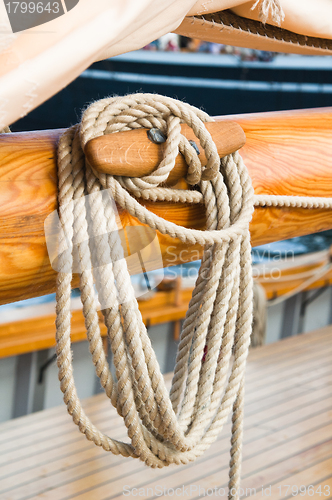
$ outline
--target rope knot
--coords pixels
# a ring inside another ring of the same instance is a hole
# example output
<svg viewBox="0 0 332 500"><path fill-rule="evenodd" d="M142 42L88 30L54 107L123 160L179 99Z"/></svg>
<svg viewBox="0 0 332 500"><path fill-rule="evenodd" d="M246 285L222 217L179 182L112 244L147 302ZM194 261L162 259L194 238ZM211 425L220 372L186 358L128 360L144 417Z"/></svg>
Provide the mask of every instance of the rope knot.
<svg viewBox="0 0 332 500"><path fill-rule="evenodd" d="M200 161L198 157L200 155L200 151L197 145L194 140L189 140L182 134L180 134L180 138L178 146L178 151L181 152L185 159L188 166L188 170L186 180L189 184L193 185L197 184L202 180L204 180L204 173L202 177L202 166ZM167 140L167 136L159 129L155 128L151 128L148 133L149 139L156 144L164 144ZM163 160L167 161L167 154L165 151Z"/></svg>
<svg viewBox="0 0 332 500"><path fill-rule="evenodd" d="M216 177L219 170L220 160L217 149L211 136L203 123L212 120L206 113L192 106L170 98L151 94L137 94L120 98L108 98L94 104L84 113L81 125L81 139L83 148L89 140L100 135L143 127L159 131L158 137L152 132L149 137L160 143L163 135L165 139L163 158L157 169L150 175L134 178L118 176L116 178L121 185L136 196L154 200L159 199L170 199L170 192L163 186L167 181L169 174L175 165L175 160L179 152L185 157L188 167L187 182L192 185L198 184L202 180L210 180ZM181 132L181 123L185 123L191 128L204 151L207 159L207 165L202 167L196 148ZM159 187L159 191L152 191Z"/></svg>

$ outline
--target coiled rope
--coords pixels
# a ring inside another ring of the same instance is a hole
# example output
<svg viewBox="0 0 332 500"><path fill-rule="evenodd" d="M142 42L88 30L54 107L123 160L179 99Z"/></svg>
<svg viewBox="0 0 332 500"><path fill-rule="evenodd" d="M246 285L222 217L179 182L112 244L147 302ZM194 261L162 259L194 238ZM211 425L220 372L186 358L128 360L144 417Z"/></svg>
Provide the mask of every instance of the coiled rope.
<svg viewBox="0 0 332 500"><path fill-rule="evenodd" d="M171 464L185 464L199 457L216 439L232 411L231 453L229 479L230 498L238 498L241 462L243 418L244 376L252 323L252 275L249 225L255 204L261 205L287 203L284 197L255 197L248 172L238 151L220 160L215 146L203 123L212 119L205 113L184 103L162 96L146 94L136 94L130 96L106 99L96 102L85 111L81 123L65 132L61 138L58 149L59 191L59 213L64 232L60 237L56 300L57 356L60 383L67 409L83 434L97 445L112 453L138 458L151 467L162 467ZM116 218L110 205L95 197L87 209L85 195L98 193L105 189L109 190L117 204L134 216L142 223L191 245L198 243L204 247L201 267L182 329L170 395L167 390L136 301L127 268L117 230ZM80 290L90 351L101 384L116 410L123 417L130 443L120 442L100 432L86 416L77 395L73 375L70 335L70 299L73 262L74 257L80 261ZM141 127L157 127L167 135L164 159L154 174L141 178L127 178L96 173L84 158L83 149L88 140L98 136ZM206 208L207 219L205 231L181 227L150 212L137 199L203 202ZM162 186L172 168L179 150L184 155L188 164L188 183L197 184L199 190L180 191ZM97 283L98 293L110 306L102 311L112 352L116 375L113 379L103 348L94 296L94 273L99 273ZM204 149L208 162L203 170L193 146L181 135L180 124L184 122L190 126ZM88 224L92 225L97 234L107 235L89 243ZM100 264L111 261L108 266L92 268L92 251ZM74 250L67 252L69 240ZM302 202L297 197L290 204ZM313 201L303 200L308 207Z"/></svg>

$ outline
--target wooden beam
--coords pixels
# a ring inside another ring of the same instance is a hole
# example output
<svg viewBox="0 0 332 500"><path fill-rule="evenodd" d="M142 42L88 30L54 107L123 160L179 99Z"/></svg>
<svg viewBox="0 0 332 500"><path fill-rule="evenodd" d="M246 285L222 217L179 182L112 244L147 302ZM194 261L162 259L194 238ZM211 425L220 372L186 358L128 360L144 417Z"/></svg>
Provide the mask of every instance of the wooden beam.
<svg viewBox="0 0 332 500"><path fill-rule="evenodd" d="M157 167L163 158L166 143L159 144L152 142L153 135L146 129L137 129L94 138L87 143L84 151L89 163L95 167L97 171L119 176L140 177L151 174ZM245 144L246 138L242 129L236 122L226 121L209 122L204 125L213 138L220 158L241 148ZM175 165L166 182L171 185L185 176L187 169L185 159L180 153L175 160ZM193 141L198 149L201 164L205 166L207 162L205 153L193 131L188 125L184 124L181 127L181 132L189 141Z"/></svg>
<svg viewBox="0 0 332 500"><path fill-rule="evenodd" d="M43 224L47 216L57 208L56 146L61 130L0 135L0 304L6 303L54 292L56 272L51 268L46 247ZM325 109L232 116L232 120L240 124L246 134L247 142L240 152L248 168L256 194L277 194L332 197L332 171L330 163L332 156L332 108ZM253 246L332 228L332 212L328 210L257 208L250 227ZM205 224L204 206L179 204L144 202L148 209L159 215L181 225L203 229ZM159 242L162 252L164 266L195 260L201 255L202 249L198 246L189 247L167 236L159 234ZM119 210L122 226L138 225L138 221L124 211ZM77 287L77 276L72 284ZM230 119L226 117L218 120Z"/></svg>

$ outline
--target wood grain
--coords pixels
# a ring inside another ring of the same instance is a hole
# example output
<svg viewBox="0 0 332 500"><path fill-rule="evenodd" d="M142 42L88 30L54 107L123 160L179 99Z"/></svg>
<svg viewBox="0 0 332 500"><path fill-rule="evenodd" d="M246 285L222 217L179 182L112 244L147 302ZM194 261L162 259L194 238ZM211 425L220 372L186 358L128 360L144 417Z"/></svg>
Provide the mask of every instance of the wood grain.
<svg viewBox="0 0 332 500"><path fill-rule="evenodd" d="M147 129L138 129L94 138L86 144L84 151L89 162L98 171L114 175L141 177L152 173L162 160L166 144L155 144L148 138ZM237 123L228 120L219 122L209 122L204 125L210 133L216 145L220 157L233 153L242 147L245 143L245 135L242 129ZM174 167L167 180L167 184L171 185L186 175L187 167L184 158L180 153L176 159ZM202 165L206 165L207 161L204 150L201 146L192 129L184 123L181 127L181 133L189 140L193 140L200 151L199 157Z"/></svg>
<svg viewBox="0 0 332 500"><path fill-rule="evenodd" d="M43 225L46 218L57 206L56 146L61 130L30 133L0 135L0 225L2 229L0 236L0 304L54 292L56 272L51 268L46 248ZM240 152L248 168L256 193L332 197L332 172L330 162L332 155L332 108L325 109L270 113L253 115L231 116L232 120L240 124L246 135L247 142ZM332 228L332 211L318 209L308 210L300 209L256 208L250 228L253 246ZM183 226L205 229L205 213L202 205L193 205L161 203L144 203L153 212ZM200 257L202 250L199 246L187 247L180 242L164 235L158 234L164 266L196 260ZM123 227L139 225L138 221L122 210L118 210ZM77 286L77 276L74 276L73 286Z"/></svg>
<svg viewBox="0 0 332 500"><path fill-rule="evenodd" d="M285 495L285 488L280 496L278 485L331 485L331 451L332 437L331 414L331 387L332 367L330 360L332 346L331 326L307 334L289 338L274 344L254 349L250 352L247 366L245 412L245 428L243 452L243 473L242 488L257 488L249 493L254 499L262 498L262 490L272 485L271 492L264 495L275 499ZM137 460L126 459L110 454L94 446L79 433L62 405L18 419L2 423L0 427L0 497L6 499L44 498L48 500L91 499L123 498L124 486L140 488L146 499L155 498L153 489L158 485L163 489L188 488L190 484L199 486L203 489L226 488L229 458L229 442L230 422L226 423L214 444L195 463L153 471ZM126 439L126 430L120 418L105 396L101 394L84 401L84 407L95 425L116 439ZM166 376L166 382L169 387L170 377Z"/></svg>

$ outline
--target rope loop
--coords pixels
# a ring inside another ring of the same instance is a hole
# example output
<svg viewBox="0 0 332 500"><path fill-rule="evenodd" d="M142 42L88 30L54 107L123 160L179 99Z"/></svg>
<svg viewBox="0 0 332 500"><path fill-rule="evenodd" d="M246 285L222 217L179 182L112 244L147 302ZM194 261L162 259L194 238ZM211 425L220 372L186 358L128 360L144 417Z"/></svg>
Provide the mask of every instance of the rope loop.
<svg viewBox="0 0 332 500"><path fill-rule="evenodd" d="M203 122L213 121L207 114L185 103L167 97L150 94L137 94L120 98L108 98L98 102L89 107L83 115L81 126L81 137L83 149L86 143L91 139L100 135L142 127L151 128L159 128L167 137L164 157L158 168L151 175L139 178L116 177L121 185L138 196L140 191L158 186L166 181L170 172L174 167L176 157L180 151L184 156L189 167L187 181L191 184L197 184L201 180L211 180L218 173L220 160L216 147ZM201 164L193 147L187 139L181 134L180 123L185 123L192 129L206 154L207 164L203 170Z"/></svg>
<svg viewBox="0 0 332 500"><path fill-rule="evenodd" d="M254 199L250 178L240 155L236 152L220 160L214 143L204 124L210 117L200 110L171 98L150 94L136 94L128 96L104 99L93 104L84 113L81 124L72 128L61 137L58 150L60 220L65 229L59 241L59 270L57 280L57 351L60 383L68 410L81 431L97 445L116 454L139 458L151 467L162 467L171 464L185 464L199 457L216 439L230 415L233 411L230 472L231 498L238 498L242 436L244 374L252 323L252 281L249 224L253 213ZM116 216L110 202L103 202L102 194L107 188L117 204L150 228L190 244L199 244L205 248L196 284L181 333L171 390L168 392L135 298L117 226ZM91 355L102 386L119 414L123 417L129 439L128 443L120 442L100 432L87 418L78 398L73 377L70 344L70 299L72 272L75 260L79 259L81 297ZM154 174L140 178L128 178L96 173L85 159L83 153L85 144L94 137L140 127L158 127L167 137L164 157ZM204 203L206 210L206 230L202 231L176 225L150 212L142 203L142 199ZM189 165L188 181L197 185L197 189L184 191L163 187L180 150ZM102 311L113 356L115 378L104 355L94 294L94 285L107 305ZM180 123L188 124L204 149L208 162L202 170L195 148L181 135ZM98 237L89 240L89 227ZM69 240L73 243L73 252L66 251Z"/></svg>

